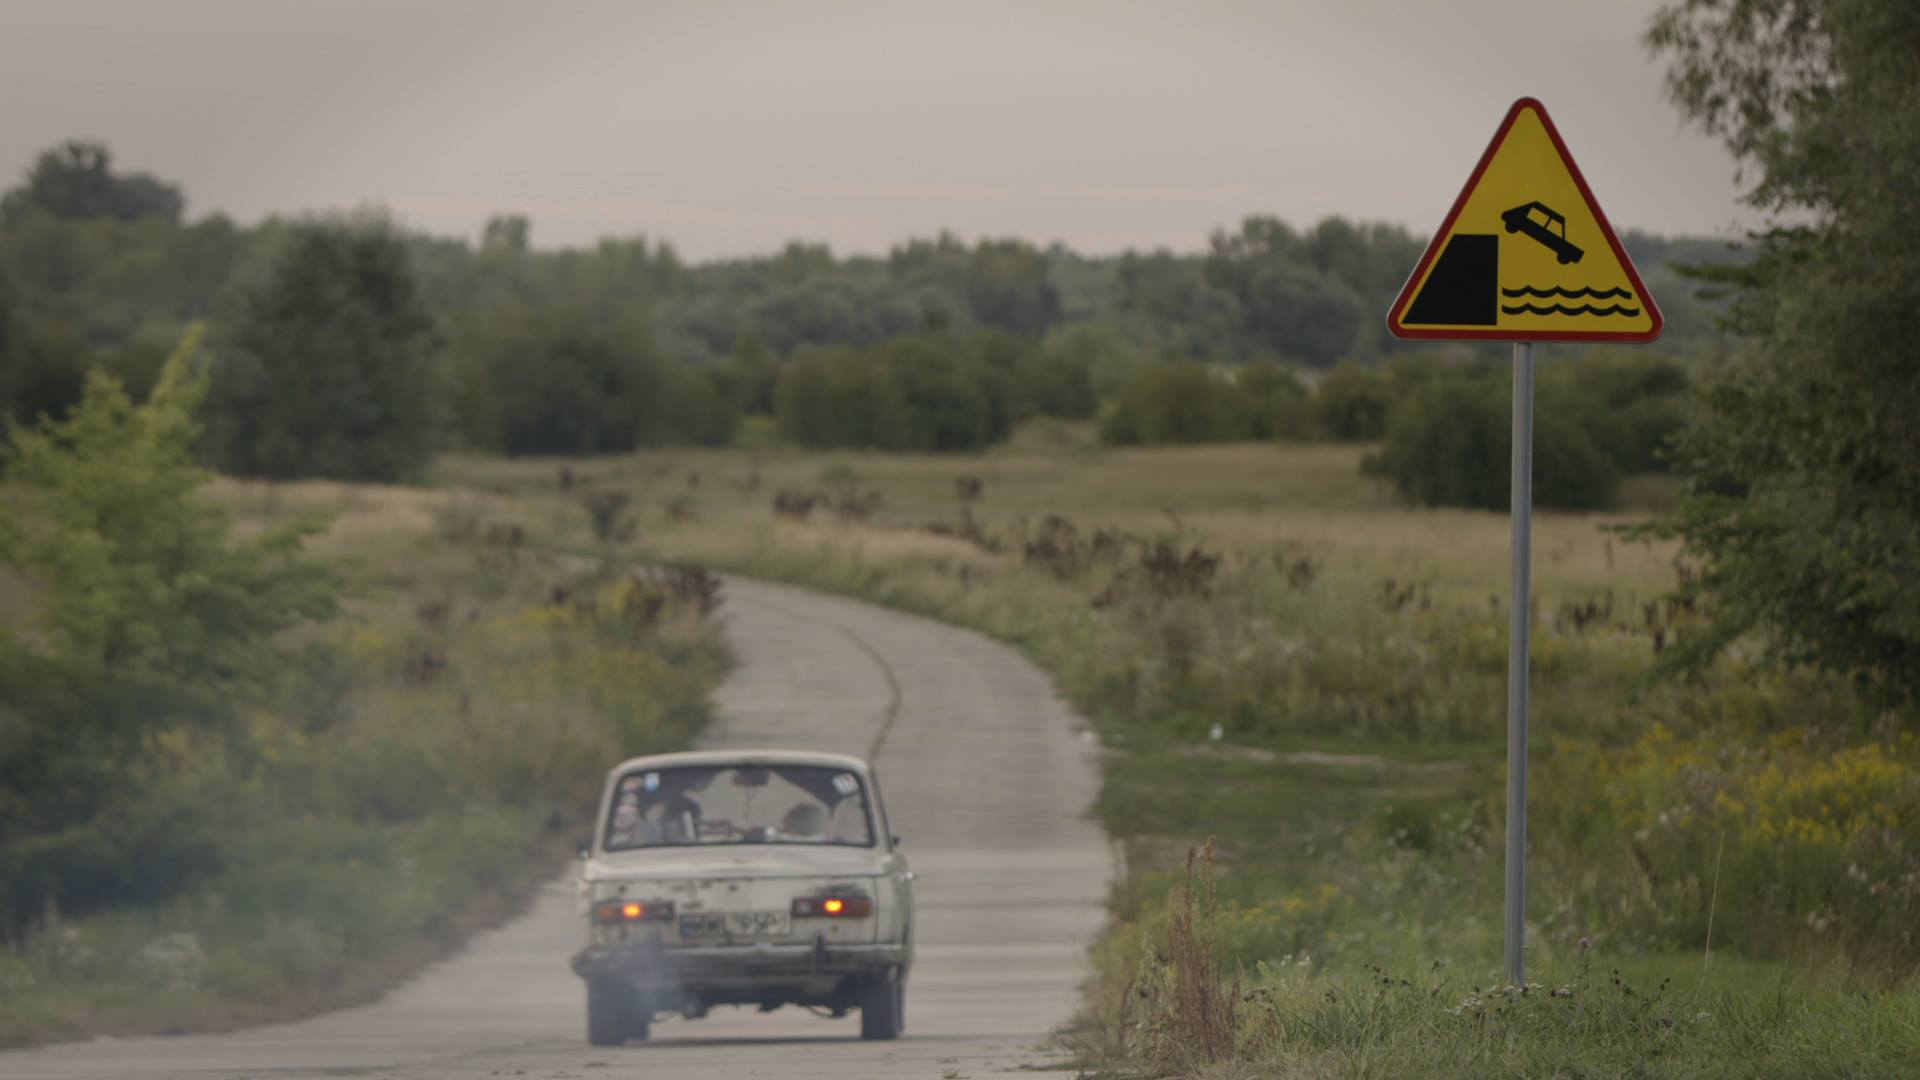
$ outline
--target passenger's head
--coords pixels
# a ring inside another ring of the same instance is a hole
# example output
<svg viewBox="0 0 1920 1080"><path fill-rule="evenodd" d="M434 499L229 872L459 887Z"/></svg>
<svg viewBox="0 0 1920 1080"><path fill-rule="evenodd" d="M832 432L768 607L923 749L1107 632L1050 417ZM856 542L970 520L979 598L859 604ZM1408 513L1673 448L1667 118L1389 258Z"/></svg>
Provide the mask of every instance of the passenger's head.
<svg viewBox="0 0 1920 1080"><path fill-rule="evenodd" d="M825 814L816 803L800 803L792 807L784 816L781 823L781 830L785 835L807 838L817 838L823 835L826 821Z"/></svg>

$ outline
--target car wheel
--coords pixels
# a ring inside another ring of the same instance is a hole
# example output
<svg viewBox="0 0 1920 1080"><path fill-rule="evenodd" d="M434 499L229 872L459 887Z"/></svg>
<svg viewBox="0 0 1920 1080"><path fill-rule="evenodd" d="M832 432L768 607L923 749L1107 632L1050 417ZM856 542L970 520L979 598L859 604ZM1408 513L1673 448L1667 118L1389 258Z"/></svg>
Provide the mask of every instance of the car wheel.
<svg viewBox="0 0 1920 1080"><path fill-rule="evenodd" d="M618 1046L623 1044L631 1037L645 1038L648 1024L644 1019L635 1024L629 995L610 987L602 987L589 984L587 992L587 1035L589 1044L596 1047Z"/></svg>
<svg viewBox="0 0 1920 1080"><path fill-rule="evenodd" d="M874 978L866 985L861 1006L861 1037L865 1040L891 1040L898 1037L904 1026L904 980L889 975Z"/></svg>

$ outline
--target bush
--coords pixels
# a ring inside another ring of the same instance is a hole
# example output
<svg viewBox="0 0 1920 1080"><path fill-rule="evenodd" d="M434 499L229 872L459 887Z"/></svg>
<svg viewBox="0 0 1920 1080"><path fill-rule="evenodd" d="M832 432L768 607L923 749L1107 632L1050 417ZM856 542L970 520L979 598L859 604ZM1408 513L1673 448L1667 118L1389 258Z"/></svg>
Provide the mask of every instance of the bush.
<svg viewBox="0 0 1920 1080"><path fill-rule="evenodd" d="M1920 739L1909 732L1847 746L1829 730L1793 727L1771 734L1732 725L1682 736L1656 723L1651 732L1625 748L1576 743L1543 764L1540 805L1543 867L1580 910L1624 914L1650 937L1687 949L1706 941L1710 912L1722 928L1738 927L1738 949L1751 955L1846 954L1864 971L1903 974L1920 959L1920 807ZM1782 682L1760 678L1715 702L1724 708L1742 696L1782 692ZM1611 862L1617 873L1593 873Z"/></svg>
<svg viewBox="0 0 1920 1080"><path fill-rule="evenodd" d="M802 355L782 368L774 393L776 418L784 436L807 447L947 452L980 448L1007 439L1017 419L1053 408L1084 408L1081 395L1091 396L1082 372L1039 367L1037 350L1020 340L996 332L967 336L933 332L893 340L862 350L821 350Z"/></svg>
<svg viewBox="0 0 1920 1080"><path fill-rule="evenodd" d="M1583 424L1594 440L1623 473L1665 472L1669 469L1666 449L1685 424L1690 380L1684 368L1658 355L1619 350L1596 351L1545 367L1541 375L1542 394L1551 396L1560 407L1580 410Z"/></svg>
<svg viewBox="0 0 1920 1080"><path fill-rule="evenodd" d="M1326 374L1317 385L1314 396L1314 416L1320 431L1330 438L1346 441L1371 441L1385 436L1394 398L1393 390L1387 377L1379 371L1346 362Z"/></svg>
<svg viewBox="0 0 1920 1080"><path fill-rule="evenodd" d="M1149 368L1122 386L1101 424L1102 440L1117 445L1187 444L1308 437L1312 430L1311 404L1306 386L1289 370L1271 362L1259 361L1218 373L1204 365L1186 363L1164 364Z"/></svg>
<svg viewBox="0 0 1920 1080"><path fill-rule="evenodd" d="M1387 478L1403 496L1421 505L1503 510L1510 505L1511 380L1490 367L1441 374L1413 392L1394 409L1385 444L1365 464L1366 471ZM1621 473L1613 460L1599 449L1587 427L1592 411L1567 394L1542 392L1536 406L1533 495L1537 505L1566 509L1601 509L1612 504Z"/></svg>
<svg viewBox="0 0 1920 1080"><path fill-rule="evenodd" d="M905 421L900 430L902 437L894 449L953 451L977 448L1005 439L1010 427L1005 391L996 374L953 348L953 340L942 335L893 343L885 350L887 372L898 388Z"/></svg>
<svg viewBox="0 0 1920 1080"><path fill-rule="evenodd" d="M775 412L782 435L804 446L821 449L863 447L898 449L906 440L905 404L900 390L880 355L835 349L803 354L783 367L775 391Z"/></svg>
<svg viewBox="0 0 1920 1080"><path fill-rule="evenodd" d="M452 361L459 389L458 424L463 435L471 444L515 455L612 453L663 444L721 445L730 438L737 411L723 397L712 372L669 363L658 356L645 326L605 323L578 309L531 311L516 308L470 324L455 345Z"/></svg>
<svg viewBox="0 0 1920 1080"><path fill-rule="evenodd" d="M1100 398L1112 395L1149 365L1149 360L1125 333L1107 322L1078 322L1055 329L1046 337L1042 357L1044 363L1067 369L1079 369L1087 371L1087 383L1092 399L1090 407L1083 413L1056 412L1048 414L1074 418L1090 417L1097 409Z"/></svg>
<svg viewBox="0 0 1920 1080"><path fill-rule="evenodd" d="M36 593L32 621L19 638L0 632L0 887L0 930L15 931L46 904L79 911L132 895L155 901L183 887L214 863L207 817L222 798L187 798L166 781L191 734L234 735L241 712L298 673L310 651L284 641L281 632L330 617L338 610L339 584L332 572L299 556L307 524L275 529L243 542L231 539L222 512L198 500L203 476L191 454L199 429L190 418L205 386L185 374L197 344L191 337L169 360L147 404L135 406L112 378L95 373L71 417L16 431L8 460L17 498L0 504L0 564L28 581Z"/></svg>
<svg viewBox="0 0 1920 1080"><path fill-rule="evenodd" d="M1153 445L1165 443L1197 443L1237 441L1250 437L1246 411L1241 405L1234 387L1200 364L1180 363L1153 367L1122 387L1101 423L1102 440L1116 445Z"/></svg>
<svg viewBox="0 0 1920 1080"><path fill-rule="evenodd" d="M1270 361L1256 361L1243 366L1234 373L1233 386L1238 407L1244 412L1246 431L1250 437L1265 440L1306 438L1312 434L1313 421L1308 389L1292 371Z"/></svg>

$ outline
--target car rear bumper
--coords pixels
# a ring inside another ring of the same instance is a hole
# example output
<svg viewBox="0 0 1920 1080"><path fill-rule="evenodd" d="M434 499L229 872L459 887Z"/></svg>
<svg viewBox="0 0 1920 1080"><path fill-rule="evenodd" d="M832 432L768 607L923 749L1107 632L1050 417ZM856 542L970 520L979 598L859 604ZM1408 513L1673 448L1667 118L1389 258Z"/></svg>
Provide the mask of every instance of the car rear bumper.
<svg viewBox="0 0 1920 1080"><path fill-rule="evenodd" d="M850 944L828 945L822 936L810 944L756 944L752 945L669 947L657 942L612 946L590 946L573 955L571 969L584 979L615 979L637 986L683 986L712 982L805 980L887 972L902 967L911 960L908 948L899 944Z"/></svg>

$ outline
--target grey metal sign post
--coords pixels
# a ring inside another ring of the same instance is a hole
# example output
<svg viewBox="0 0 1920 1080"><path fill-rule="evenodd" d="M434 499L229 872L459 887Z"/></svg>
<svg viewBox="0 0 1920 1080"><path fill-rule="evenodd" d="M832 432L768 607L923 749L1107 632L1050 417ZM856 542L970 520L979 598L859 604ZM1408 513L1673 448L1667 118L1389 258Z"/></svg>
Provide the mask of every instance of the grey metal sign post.
<svg viewBox="0 0 1920 1080"><path fill-rule="evenodd" d="M1511 482L1511 531L1512 569L1509 656L1505 886L1505 970L1510 984L1524 986L1526 811L1526 783L1530 674L1530 550L1531 544L1534 376L1533 345L1529 342L1516 342L1513 347Z"/></svg>
<svg viewBox="0 0 1920 1080"><path fill-rule="evenodd" d="M1513 104L1386 315L1389 332L1410 340L1513 342L1511 493L1512 576L1509 650L1507 835L1505 873L1505 969L1510 983L1525 985L1526 776L1529 710L1530 597L1534 384L1533 344L1544 341L1648 343L1661 336L1664 319L1539 100L1525 96Z"/></svg>

